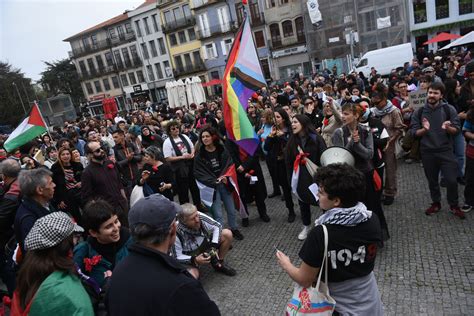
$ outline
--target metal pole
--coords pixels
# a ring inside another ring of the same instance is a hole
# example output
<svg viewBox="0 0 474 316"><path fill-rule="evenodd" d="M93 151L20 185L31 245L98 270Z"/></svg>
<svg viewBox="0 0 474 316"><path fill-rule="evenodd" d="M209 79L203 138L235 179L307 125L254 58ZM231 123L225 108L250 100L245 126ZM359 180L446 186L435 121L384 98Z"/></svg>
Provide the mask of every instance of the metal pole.
<svg viewBox="0 0 474 316"><path fill-rule="evenodd" d="M30 105L31 101L30 102L29 96L23 83L23 81L21 81L21 84L24 91L26 95L29 105Z"/></svg>
<svg viewBox="0 0 474 316"><path fill-rule="evenodd" d="M13 82L12 81L12 85L15 86L18 96L21 102L22 106L23 109L25 114L27 113L27 112L22 99L19 91L17 85Z"/></svg>

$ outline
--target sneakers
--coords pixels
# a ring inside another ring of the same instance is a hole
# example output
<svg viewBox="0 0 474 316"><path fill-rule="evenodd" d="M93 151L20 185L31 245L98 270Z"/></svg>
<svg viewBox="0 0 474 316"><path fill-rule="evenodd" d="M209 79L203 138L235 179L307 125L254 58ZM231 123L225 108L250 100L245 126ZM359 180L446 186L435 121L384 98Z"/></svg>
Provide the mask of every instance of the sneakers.
<svg viewBox="0 0 474 316"><path fill-rule="evenodd" d="M298 238L301 242L302 241L306 239L308 234L310 230L310 226L303 226L303 230L299 233Z"/></svg>
<svg viewBox="0 0 474 316"><path fill-rule="evenodd" d="M293 223L295 221L296 217L296 215L294 211L290 211L288 217L287 221L289 222L287 223Z"/></svg>
<svg viewBox="0 0 474 316"><path fill-rule="evenodd" d="M439 202L435 202L434 204L433 202L429 208L425 210L425 214L427 215L431 215L440 211L441 207L441 204Z"/></svg>
<svg viewBox="0 0 474 316"><path fill-rule="evenodd" d="M468 205L465 205L461 207L461 211L465 213L468 213L470 210L471 212L472 206Z"/></svg>
<svg viewBox="0 0 474 316"><path fill-rule="evenodd" d="M270 217L265 213L264 213L260 215L260 219L264 222L270 222Z"/></svg>
<svg viewBox="0 0 474 316"><path fill-rule="evenodd" d="M231 229L234 239L239 240L243 240L244 238L244 237L238 229L233 229L232 231Z"/></svg>
<svg viewBox="0 0 474 316"><path fill-rule="evenodd" d="M225 264L224 263L222 260L220 260L215 264L213 266L214 270L220 273L224 274L228 276L234 276L236 275L236 271L232 268Z"/></svg>
<svg viewBox="0 0 474 316"><path fill-rule="evenodd" d="M460 208L457 206L451 206L450 209L451 213L456 216L460 218L460 219L464 219L466 218L464 212L462 212Z"/></svg>

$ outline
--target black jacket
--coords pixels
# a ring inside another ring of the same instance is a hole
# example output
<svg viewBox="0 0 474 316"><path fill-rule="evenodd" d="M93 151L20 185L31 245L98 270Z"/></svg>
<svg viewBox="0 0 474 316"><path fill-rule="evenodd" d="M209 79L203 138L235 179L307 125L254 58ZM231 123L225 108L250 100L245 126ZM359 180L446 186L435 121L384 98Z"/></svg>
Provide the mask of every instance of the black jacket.
<svg viewBox="0 0 474 316"><path fill-rule="evenodd" d="M134 154L132 160L129 161L126 157L125 149L120 145L116 144L113 149L119 170L123 178L127 181L134 181L139 177L139 173L138 164L142 159L142 155L134 144L126 141L126 148L127 152L130 152Z"/></svg>
<svg viewBox="0 0 474 316"><path fill-rule="evenodd" d="M216 188L216 182L218 177L213 173L209 159L206 156L206 151L203 144L194 159L194 176L196 180L207 186L212 188ZM221 175L226 172L228 168L232 165L232 160L228 152L225 147L219 144L216 150L218 150L220 157Z"/></svg>
<svg viewBox="0 0 474 316"><path fill-rule="evenodd" d="M109 315L117 316L126 315L148 316L157 315L220 315L217 305L210 299L199 281L193 278L188 271L171 256L138 244L133 244L129 247L130 255L120 262L113 272L106 298L106 303Z"/></svg>
<svg viewBox="0 0 474 316"><path fill-rule="evenodd" d="M15 179L12 183L3 187L1 191L0 198L0 247L4 248L9 239L14 235L13 226L15 216L21 200L21 195L19 187L18 179Z"/></svg>

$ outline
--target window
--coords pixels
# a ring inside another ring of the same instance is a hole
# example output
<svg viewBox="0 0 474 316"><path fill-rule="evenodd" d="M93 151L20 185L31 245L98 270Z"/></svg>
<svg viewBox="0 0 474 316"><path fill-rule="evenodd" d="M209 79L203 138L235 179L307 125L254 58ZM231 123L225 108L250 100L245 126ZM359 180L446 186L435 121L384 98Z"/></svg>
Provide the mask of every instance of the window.
<svg viewBox="0 0 474 316"><path fill-rule="evenodd" d="M149 55L148 50L146 44L147 43L142 43L141 46L144 59L149 59Z"/></svg>
<svg viewBox="0 0 474 316"><path fill-rule="evenodd" d="M140 59L139 58L137 51L136 45L133 45L129 47L131 55L131 56L134 61L135 62Z"/></svg>
<svg viewBox="0 0 474 316"><path fill-rule="evenodd" d="M182 7L184 13L184 17L187 19L192 17L192 16L189 5L188 6L187 4Z"/></svg>
<svg viewBox="0 0 474 316"><path fill-rule="evenodd" d="M123 48L122 49L122 53L125 65L128 67L131 67L132 65L129 52L128 53L128 49L129 48L125 47Z"/></svg>
<svg viewBox="0 0 474 316"><path fill-rule="evenodd" d="M89 69L90 72L95 73L96 69L95 70L95 66L93 62L92 58L88 58L87 61Z"/></svg>
<svg viewBox="0 0 474 316"><path fill-rule="evenodd" d="M122 26L117 26L117 29L118 35L120 39L124 39L125 38L124 34L124 30Z"/></svg>
<svg viewBox="0 0 474 316"><path fill-rule="evenodd" d="M143 18L143 22L145 30L145 32L147 35L151 34L148 22L148 17L144 17L146 18Z"/></svg>
<svg viewBox="0 0 474 316"><path fill-rule="evenodd" d="M225 39L225 40L221 42L221 46L223 54L223 55L227 55L230 51L232 46L233 40L231 39Z"/></svg>
<svg viewBox="0 0 474 316"><path fill-rule="evenodd" d="M141 37L142 37L142 34L140 26L139 21L135 21L135 25L137 33L138 36Z"/></svg>
<svg viewBox="0 0 474 316"><path fill-rule="evenodd" d="M294 35L293 30L293 28L292 21L288 20L282 23L283 35L285 37L289 37Z"/></svg>
<svg viewBox="0 0 474 316"><path fill-rule="evenodd" d="M158 53L155 42L154 40L150 41L149 42L150 49L151 51L152 57L157 57L158 55Z"/></svg>
<svg viewBox="0 0 474 316"><path fill-rule="evenodd" d="M114 65L113 60L112 53L108 52L105 53L105 57L107 65L108 66L112 66Z"/></svg>
<svg viewBox="0 0 474 316"><path fill-rule="evenodd" d="M172 11L166 11L164 14L165 23L167 24L171 24L175 22L175 19Z"/></svg>
<svg viewBox="0 0 474 316"><path fill-rule="evenodd" d="M184 67L181 56L177 55L179 56L174 56L174 60L175 62L176 68L181 70L185 68Z"/></svg>
<svg viewBox="0 0 474 316"><path fill-rule="evenodd" d="M154 14L150 17L152 17L152 20L155 33L156 32L160 31L159 30L157 19L157 14Z"/></svg>
<svg viewBox="0 0 474 316"><path fill-rule="evenodd" d="M142 70L139 70L135 73L137 74L137 78L139 83L144 82L145 82L144 76Z"/></svg>
<svg viewBox="0 0 474 316"><path fill-rule="evenodd" d="M427 21L427 15L426 4L426 0L418 0L413 2L414 20L415 24L418 23L422 23Z"/></svg>
<svg viewBox="0 0 474 316"><path fill-rule="evenodd" d="M435 1L436 11L436 19L441 19L450 17L449 16L449 0L437 0Z"/></svg>
<svg viewBox="0 0 474 316"><path fill-rule="evenodd" d="M163 100L167 98L167 93L165 88L157 88L156 91L158 92L158 96L160 100Z"/></svg>
<svg viewBox="0 0 474 316"><path fill-rule="evenodd" d="M160 52L161 55L165 55L166 53L166 49L163 38L159 38L157 39Z"/></svg>
<svg viewBox="0 0 474 316"><path fill-rule="evenodd" d="M176 21L179 21L184 19L183 10L182 11L181 7L178 7L174 9L173 10L174 17Z"/></svg>
<svg viewBox="0 0 474 316"><path fill-rule="evenodd" d="M92 84L91 86L90 82L86 82L85 84L87 92L89 95L94 93L93 91Z"/></svg>
<svg viewBox="0 0 474 316"><path fill-rule="evenodd" d="M395 25L396 22L397 24L399 20L400 21L401 18L400 17L399 7L398 6L394 6L389 8L388 9L390 17L391 22L392 20L392 25Z"/></svg>
<svg viewBox="0 0 474 316"><path fill-rule="evenodd" d="M305 41L304 24L303 17L299 17L295 19L295 26L297 38L299 42L303 42Z"/></svg>
<svg viewBox="0 0 474 316"><path fill-rule="evenodd" d="M129 85L128 83L128 79L126 75L125 74L121 74L120 76L122 83L123 86L127 86Z"/></svg>
<svg viewBox="0 0 474 316"><path fill-rule="evenodd" d="M116 32L114 28L110 28L109 31L109 35L110 39L114 40L115 38L116 40L117 36Z"/></svg>
<svg viewBox="0 0 474 316"><path fill-rule="evenodd" d="M175 46L177 45L177 41L176 34L172 33L174 34L170 34L169 36L170 46Z"/></svg>
<svg viewBox="0 0 474 316"><path fill-rule="evenodd" d="M104 69L104 65L103 60L101 55L96 55L95 58L96 58L96 62L98 66L99 71L100 70Z"/></svg>
<svg viewBox="0 0 474 316"><path fill-rule="evenodd" d="M97 93L98 93L102 92L102 88L99 80L95 80L97 81L94 81L94 85Z"/></svg>
<svg viewBox="0 0 474 316"><path fill-rule="evenodd" d="M133 29L132 28L131 23L125 23L125 29L127 34L132 33L133 33Z"/></svg>
<svg viewBox="0 0 474 316"><path fill-rule="evenodd" d="M150 81L155 81L155 79L152 67L153 66L150 65L146 66L148 75Z"/></svg>
<svg viewBox="0 0 474 316"><path fill-rule="evenodd" d="M460 15L472 13L474 12L474 2L471 0L459 0L459 13Z"/></svg>
<svg viewBox="0 0 474 316"><path fill-rule="evenodd" d="M362 59L358 65L357 66L357 67L361 67L369 65L368 64L368 60L369 59L366 58Z"/></svg>
<svg viewBox="0 0 474 316"><path fill-rule="evenodd" d="M257 48L264 47L265 47L265 41L263 31L258 31L254 33L255 40L256 46Z"/></svg>
<svg viewBox="0 0 474 316"><path fill-rule="evenodd" d="M91 42L93 47L97 47L97 38L96 34L92 34L94 35L91 35Z"/></svg>
<svg viewBox="0 0 474 316"><path fill-rule="evenodd" d="M130 84L133 85L137 84L136 78L134 73L132 72L128 73L128 75L130 80Z"/></svg>
<svg viewBox="0 0 474 316"><path fill-rule="evenodd" d="M186 67L187 66L188 66L192 65L192 61L190 55L187 53L183 55Z"/></svg>
<svg viewBox="0 0 474 316"><path fill-rule="evenodd" d="M104 90L107 91L109 91L111 89L110 85L109 80L110 79L106 78L104 79L103 80Z"/></svg>
<svg viewBox="0 0 474 316"><path fill-rule="evenodd" d="M196 40L196 36L194 28L191 28L187 30L188 34L189 41L192 41Z"/></svg>
<svg viewBox="0 0 474 316"><path fill-rule="evenodd" d="M370 11L370 12L363 13L362 16L363 25L366 32L369 32L375 30L376 28L375 12L374 11Z"/></svg>
<svg viewBox="0 0 474 316"><path fill-rule="evenodd" d="M199 51L194 51L193 54L193 59L195 64L201 64L202 62L201 56Z"/></svg>
<svg viewBox="0 0 474 316"><path fill-rule="evenodd" d="M205 45L205 56L209 59L218 57L217 56L217 54L215 46L212 42L211 44L209 44Z"/></svg>
<svg viewBox="0 0 474 316"><path fill-rule="evenodd" d="M179 33L178 31L178 35L180 44L186 43L186 36L184 31L180 31Z"/></svg>
<svg viewBox="0 0 474 316"><path fill-rule="evenodd" d="M119 67L123 67L123 64L120 52L119 50L115 50L114 52L115 62L116 60L116 65Z"/></svg>
<svg viewBox="0 0 474 316"><path fill-rule="evenodd" d="M284 4L288 4L289 2L289 0L281 0L281 4L283 5Z"/></svg>
<svg viewBox="0 0 474 316"><path fill-rule="evenodd" d="M274 46L281 46L281 37L279 27L279 25L275 23L276 24L272 24L268 27L270 27L270 31L272 44Z"/></svg>
<svg viewBox="0 0 474 316"><path fill-rule="evenodd" d="M161 65L160 63L156 63L155 66L158 79L163 79L163 74L162 70Z"/></svg>
<svg viewBox="0 0 474 316"><path fill-rule="evenodd" d="M276 6L276 0L267 0L267 4L268 8L272 8Z"/></svg>
<svg viewBox="0 0 474 316"><path fill-rule="evenodd" d="M120 86L119 80L117 76L112 76L114 77L111 77L113 87L115 88L113 89L117 89L121 87Z"/></svg>
<svg viewBox="0 0 474 316"><path fill-rule="evenodd" d="M85 64L83 60L82 60L80 61L79 62L79 67L82 74L86 74L87 72L87 70Z"/></svg>
<svg viewBox="0 0 474 316"><path fill-rule="evenodd" d="M167 77L171 77L172 76L172 72L169 61L165 61L163 62L163 66L165 70L165 72Z"/></svg>
<svg viewBox="0 0 474 316"><path fill-rule="evenodd" d="M210 74L212 79L220 79L219 74L219 72L217 71L212 71Z"/></svg>

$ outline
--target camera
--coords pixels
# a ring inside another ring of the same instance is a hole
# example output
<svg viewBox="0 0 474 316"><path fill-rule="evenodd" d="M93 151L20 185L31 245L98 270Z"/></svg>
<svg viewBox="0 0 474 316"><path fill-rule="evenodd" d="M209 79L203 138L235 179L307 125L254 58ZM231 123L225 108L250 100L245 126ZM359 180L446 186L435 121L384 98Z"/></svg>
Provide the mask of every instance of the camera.
<svg viewBox="0 0 474 316"><path fill-rule="evenodd" d="M218 253L216 249L213 248L212 247L208 253L208 254L210 258L210 262L213 266L217 264L219 260L218 257Z"/></svg>

